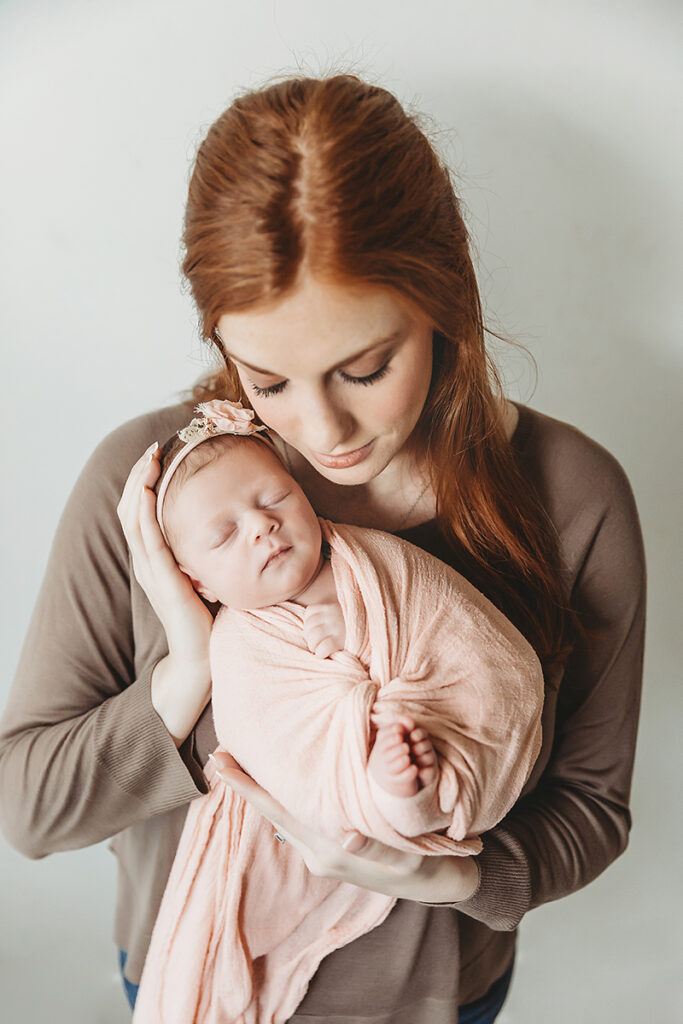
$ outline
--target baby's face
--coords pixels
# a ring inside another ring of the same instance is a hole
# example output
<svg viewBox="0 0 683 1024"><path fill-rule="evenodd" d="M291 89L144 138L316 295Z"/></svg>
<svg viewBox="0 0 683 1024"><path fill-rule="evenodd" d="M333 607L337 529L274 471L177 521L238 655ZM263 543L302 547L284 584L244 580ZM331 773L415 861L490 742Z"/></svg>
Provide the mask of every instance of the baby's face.
<svg viewBox="0 0 683 1024"><path fill-rule="evenodd" d="M218 601L233 608L252 609L292 600L312 582L320 566L322 537L316 515L300 487L284 468L275 454L259 441L228 445L217 457L181 484L166 514L175 539L174 554L181 569L190 577L196 590L211 602Z"/></svg>

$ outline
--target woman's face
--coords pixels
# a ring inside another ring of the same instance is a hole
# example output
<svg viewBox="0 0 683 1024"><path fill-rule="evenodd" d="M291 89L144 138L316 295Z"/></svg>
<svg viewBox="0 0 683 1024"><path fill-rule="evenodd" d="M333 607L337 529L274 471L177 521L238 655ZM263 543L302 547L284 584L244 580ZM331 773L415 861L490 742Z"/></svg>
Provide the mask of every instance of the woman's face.
<svg viewBox="0 0 683 1024"><path fill-rule="evenodd" d="M363 484L381 474L403 448L417 422L429 390L432 368L432 326L428 318L390 290L372 286L353 287L334 285L306 276L293 292L273 306L221 316L217 329L237 369L243 386L261 420L299 451L327 480L346 485Z"/></svg>

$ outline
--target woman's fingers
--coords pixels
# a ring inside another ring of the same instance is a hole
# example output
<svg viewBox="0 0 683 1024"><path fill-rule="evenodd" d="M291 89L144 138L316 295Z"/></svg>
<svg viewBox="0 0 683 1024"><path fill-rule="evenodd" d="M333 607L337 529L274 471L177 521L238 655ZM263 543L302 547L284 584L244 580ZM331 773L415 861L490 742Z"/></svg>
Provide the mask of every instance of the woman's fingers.
<svg viewBox="0 0 683 1024"><path fill-rule="evenodd" d="M153 489L160 472L158 445L152 445L133 466L125 485L117 510L131 554L135 576L161 621L167 636L169 650L186 660L205 660L207 656L208 642L213 616L200 599L187 575L180 570L163 536L156 517L156 495Z"/></svg>
<svg viewBox="0 0 683 1024"><path fill-rule="evenodd" d="M243 771L241 767L234 757L227 751L221 749L217 749L209 756L219 774L224 769L231 769L235 771Z"/></svg>
<svg viewBox="0 0 683 1024"><path fill-rule="evenodd" d="M356 832L348 836L343 846L311 829L296 819L280 804L239 768L227 752L216 752L213 756L220 777L266 818L286 841L298 851L312 874L334 878L372 890L394 895L396 886L404 887L420 869L424 860L423 855L397 849Z"/></svg>
<svg viewBox="0 0 683 1024"><path fill-rule="evenodd" d="M178 568L175 559L164 538L156 517L156 494L144 484L140 497L139 512L139 520L140 534L145 553L151 564L153 573L163 579L167 584L173 581L178 582L177 576L183 575Z"/></svg>
<svg viewBox="0 0 683 1024"><path fill-rule="evenodd" d="M274 829L300 853L310 871L315 874L325 874L327 866L324 856L324 844L338 847L296 819L277 801L244 772L224 764L219 768L218 756L212 756L217 766L217 773L228 785L273 825Z"/></svg>
<svg viewBox="0 0 683 1024"><path fill-rule="evenodd" d="M264 816L272 820L277 809L282 807L268 793L245 772L241 768L232 756L225 752L216 752L210 756L216 767L217 773L232 789L258 809Z"/></svg>
<svg viewBox="0 0 683 1024"><path fill-rule="evenodd" d="M342 847L342 860L334 875L340 880L379 892L390 891L393 883L400 879L409 878L422 867L424 858L423 854L409 852L391 847L373 838L360 836L359 839L352 840L351 845Z"/></svg>
<svg viewBox="0 0 683 1024"><path fill-rule="evenodd" d="M361 833L354 831L347 836L342 845L343 849L350 853L359 853L366 845L369 839Z"/></svg>
<svg viewBox="0 0 683 1024"><path fill-rule="evenodd" d="M155 471L152 464L160 465L157 455L158 450L158 443L154 442L137 461L132 467L125 483L117 509L120 519L130 519L130 511L135 505L144 478L152 475Z"/></svg>
<svg viewBox="0 0 683 1024"><path fill-rule="evenodd" d="M139 562L144 556L143 544L140 521L140 502L144 487L153 487L159 473L160 467L156 449L152 445L132 468L123 490L121 498L117 507L117 511L125 537L134 559Z"/></svg>

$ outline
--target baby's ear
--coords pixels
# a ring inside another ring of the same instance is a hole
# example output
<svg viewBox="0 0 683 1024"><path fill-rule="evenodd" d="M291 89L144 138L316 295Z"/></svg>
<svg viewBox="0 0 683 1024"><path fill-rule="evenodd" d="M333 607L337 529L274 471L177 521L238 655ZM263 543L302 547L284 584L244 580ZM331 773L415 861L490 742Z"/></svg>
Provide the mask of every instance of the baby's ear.
<svg viewBox="0 0 683 1024"><path fill-rule="evenodd" d="M177 564L179 568L190 580L195 591L208 602L211 604L218 603L219 599L216 595L202 584L199 580L192 576L190 571L180 563Z"/></svg>

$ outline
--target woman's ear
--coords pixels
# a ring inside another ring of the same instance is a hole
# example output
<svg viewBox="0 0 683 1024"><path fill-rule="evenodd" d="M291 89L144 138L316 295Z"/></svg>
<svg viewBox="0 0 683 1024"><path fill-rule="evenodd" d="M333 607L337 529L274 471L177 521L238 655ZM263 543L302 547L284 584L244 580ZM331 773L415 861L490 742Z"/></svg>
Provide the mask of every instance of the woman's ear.
<svg viewBox="0 0 683 1024"><path fill-rule="evenodd" d="M198 594L211 604L218 603L219 599L216 595L202 584L199 580L192 576L191 572L186 567L180 563L178 563L178 567L189 579L193 587Z"/></svg>

